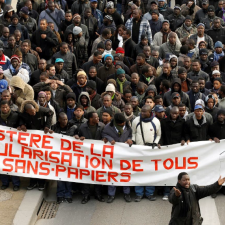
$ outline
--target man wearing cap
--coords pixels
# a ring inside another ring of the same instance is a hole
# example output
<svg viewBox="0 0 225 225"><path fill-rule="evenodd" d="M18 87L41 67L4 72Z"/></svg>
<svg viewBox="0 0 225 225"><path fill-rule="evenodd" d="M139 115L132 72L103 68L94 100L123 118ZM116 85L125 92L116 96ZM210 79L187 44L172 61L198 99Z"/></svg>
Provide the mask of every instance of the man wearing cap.
<svg viewBox="0 0 225 225"><path fill-rule="evenodd" d="M71 7L72 15L77 14L82 15L84 12L85 8L90 7L90 2L87 0L78 0L74 1L74 2Z"/></svg>
<svg viewBox="0 0 225 225"><path fill-rule="evenodd" d="M112 146L113 145L117 142L121 143L125 143L129 145L130 147L133 143L132 138L132 130L125 118L124 114L122 113L115 113L114 118L110 123L106 125L102 133L102 137L104 138L104 143L110 142ZM107 203L111 203L114 201L116 192L116 186L110 185L108 187L108 198ZM131 202L130 191L130 187L128 186L124 186L123 188L124 198L126 202Z"/></svg>
<svg viewBox="0 0 225 225"><path fill-rule="evenodd" d="M55 31L58 32L59 26L61 22L61 21L65 20L65 14L63 10L58 7L57 9L53 1L48 1L47 9L42 11L40 14L39 19L38 25L40 26L40 22L42 19L46 19L48 22L52 22L54 23Z"/></svg>
<svg viewBox="0 0 225 225"><path fill-rule="evenodd" d="M224 22L224 20L223 19L216 16L215 15L215 7L213 5L209 5L207 12L207 17L204 18L200 18L200 22L204 24L205 25L205 29L208 30L212 27L213 23L213 20L216 18L220 19L222 27L223 26L225 25Z"/></svg>
<svg viewBox="0 0 225 225"><path fill-rule="evenodd" d="M151 45L152 43L152 35L150 26L148 21L145 19L141 17L141 10L139 9L135 9L132 15L133 17L128 20L127 21L125 25L126 28L131 31L131 37L132 39L136 44L140 43L141 39L141 35L143 34L147 35L149 44Z"/></svg>
<svg viewBox="0 0 225 225"><path fill-rule="evenodd" d="M104 19L103 20L103 24L102 24L100 28L99 26L98 33L100 35L101 35L104 29L107 28L111 30L113 34L116 30L116 27L112 17L111 15L105 15Z"/></svg>
<svg viewBox="0 0 225 225"><path fill-rule="evenodd" d="M209 131L209 127L210 125L206 118L204 114L204 109L202 105L196 105L194 108L194 116L190 119L185 122L185 139L187 143L192 142L208 140L210 140Z"/></svg>
<svg viewBox="0 0 225 225"><path fill-rule="evenodd" d="M202 19L207 17L208 16L207 11L208 13L209 1L210 0L202 0L202 8L196 12L195 16L194 21L195 24L199 24L201 20Z"/></svg>
<svg viewBox="0 0 225 225"><path fill-rule="evenodd" d="M56 70L55 76L59 78L65 85L69 79L69 76L67 72L63 69L64 65L64 60L60 58L57 58L55 62L55 72Z"/></svg>
<svg viewBox="0 0 225 225"><path fill-rule="evenodd" d="M192 23L191 17L189 16L187 16L184 21L183 25L180 27L176 29L176 32L178 36L179 37L181 42L184 40L188 39L190 36L197 33L197 29Z"/></svg>
<svg viewBox="0 0 225 225"><path fill-rule="evenodd" d="M164 20L162 23L162 27L161 31L157 32L154 36L153 43L151 44L155 47L159 47L164 43L166 43L169 39L169 34L171 33L170 26L170 22L168 20ZM176 33L175 32L176 38L176 43L179 45L181 45L181 43Z"/></svg>
<svg viewBox="0 0 225 225"><path fill-rule="evenodd" d="M166 116L164 107L161 105L155 105L154 109L155 115L156 118L160 121L165 118L167 118L167 116Z"/></svg>
<svg viewBox="0 0 225 225"><path fill-rule="evenodd" d="M218 41L215 43L214 50L214 52L210 55L209 55L208 59L209 57L209 61L214 62L212 61L217 61L221 58L224 57L223 45L222 42Z"/></svg>
<svg viewBox="0 0 225 225"><path fill-rule="evenodd" d="M199 59L201 66L201 70L208 74L209 72L210 74L211 69L209 60L208 59L208 50L203 48L204 49L200 49L199 54Z"/></svg>
<svg viewBox="0 0 225 225"><path fill-rule="evenodd" d="M171 104L167 107L165 112L168 117L170 114L171 109L175 106L177 107L182 103L181 99L181 95L177 92L173 92L171 96ZM188 111L190 110L186 107L188 110Z"/></svg>
<svg viewBox="0 0 225 225"><path fill-rule="evenodd" d="M29 37L31 37L33 32L37 29L37 27L36 20L29 16L29 9L27 7L23 7L23 9L22 7L19 13L20 16L19 23L23 25L27 28L29 35Z"/></svg>
<svg viewBox="0 0 225 225"><path fill-rule="evenodd" d="M168 15L168 17L167 17L170 22L170 25L171 31L175 31L177 28L181 27L181 26L184 22L185 18L181 13L181 9L180 5L175 5L174 8L173 14Z"/></svg>
<svg viewBox="0 0 225 225"><path fill-rule="evenodd" d="M99 3L98 4L98 0L90 0L91 14L92 12L93 18L94 16L97 20L98 26L99 27L102 25L103 21L103 15L102 11L101 11L97 8Z"/></svg>
<svg viewBox="0 0 225 225"><path fill-rule="evenodd" d="M88 80L86 86L86 91L88 92L91 102L91 106L93 106L96 110L100 108L101 106L100 102L101 96L101 95L97 93L96 84L96 82L92 80Z"/></svg>
<svg viewBox="0 0 225 225"><path fill-rule="evenodd" d="M165 19L168 19L168 16L171 14L173 14L173 8L172 10L169 6L168 8L167 1L165 0L158 0L158 8L159 12L163 15Z"/></svg>
<svg viewBox="0 0 225 225"><path fill-rule="evenodd" d="M152 0L150 3L150 8L149 12L145 13L143 17L144 19L148 20L148 21L152 19L151 12L151 11L156 10L158 10L158 2L154 0ZM159 13L159 19L162 23L164 19L164 18L162 14Z"/></svg>

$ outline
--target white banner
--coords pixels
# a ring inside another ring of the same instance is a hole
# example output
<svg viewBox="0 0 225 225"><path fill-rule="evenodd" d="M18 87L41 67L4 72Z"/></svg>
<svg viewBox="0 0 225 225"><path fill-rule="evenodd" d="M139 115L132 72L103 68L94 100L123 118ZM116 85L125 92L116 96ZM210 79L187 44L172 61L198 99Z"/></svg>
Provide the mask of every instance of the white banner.
<svg viewBox="0 0 225 225"><path fill-rule="evenodd" d="M56 134L45 134L41 131L32 130L25 132L20 132L15 129L2 126L0 126L0 173L19 176L84 183L125 186L174 186L177 181L177 177L180 172L186 171L191 176L191 182L200 185L207 185L216 181L220 175L225 176L225 140L218 144L214 142L205 141L201 142L194 142L184 146L179 144L152 149L151 147L134 145L130 147L126 144L117 142L114 146L109 143L105 144L103 141L87 140L83 142L72 137Z"/></svg>

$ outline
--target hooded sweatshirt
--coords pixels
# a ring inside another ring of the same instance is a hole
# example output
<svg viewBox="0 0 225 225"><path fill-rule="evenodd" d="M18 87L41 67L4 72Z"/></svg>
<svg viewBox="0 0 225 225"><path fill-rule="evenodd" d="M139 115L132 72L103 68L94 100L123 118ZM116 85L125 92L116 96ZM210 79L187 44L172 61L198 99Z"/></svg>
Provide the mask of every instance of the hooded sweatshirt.
<svg viewBox="0 0 225 225"><path fill-rule="evenodd" d="M85 116L83 117L86 117L89 112L96 112L96 109L95 108L91 106L91 102L88 92L81 92L81 93L78 98L78 104L81 105L82 105L80 100L82 96L86 96L88 99L88 103L86 107L84 107Z"/></svg>

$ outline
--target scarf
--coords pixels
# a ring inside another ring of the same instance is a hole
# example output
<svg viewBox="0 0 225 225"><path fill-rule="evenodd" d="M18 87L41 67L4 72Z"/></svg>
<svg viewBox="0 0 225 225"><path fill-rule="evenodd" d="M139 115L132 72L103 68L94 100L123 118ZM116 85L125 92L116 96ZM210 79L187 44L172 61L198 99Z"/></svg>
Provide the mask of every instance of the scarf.
<svg viewBox="0 0 225 225"><path fill-rule="evenodd" d="M125 78L123 82L122 82L117 78L116 80L119 85L120 91L120 93L124 94L123 93L123 86L126 81L126 80Z"/></svg>
<svg viewBox="0 0 225 225"><path fill-rule="evenodd" d="M218 54L215 52L214 53L214 60L217 61L222 57L224 56L224 52L222 50L222 53Z"/></svg>
<svg viewBox="0 0 225 225"><path fill-rule="evenodd" d="M2 54L2 56L0 58L0 65L5 65L6 63L6 59L4 54Z"/></svg>
<svg viewBox="0 0 225 225"><path fill-rule="evenodd" d="M141 95L136 91L135 90L135 94L139 101L140 103L145 96L145 92Z"/></svg>
<svg viewBox="0 0 225 225"><path fill-rule="evenodd" d="M3 114L1 110L1 117L5 122L9 116L11 112L11 108L8 113L4 114Z"/></svg>
<svg viewBox="0 0 225 225"><path fill-rule="evenodd" d="M90 95L89 93L89 97L91 101L92 101L92 100L95 96L97 92L95 91L94 90L93 94Z"/></svg>
<svg viewBox="0 0 225 225"><path fill-rule="evenodd" d="M151 111L151 114L149 118L142 118L140 114L140 121L146 123L151 122L153 120L154 116L154 115Z"/></svg>
<svg viewBox="0 0 225 225"><path fill-rule="evenodd" d="M12 65L11 63L9 67L9 68L13 76L18 74L18 73L21 68L21 65L17 71Z"/></svg>
<svg viewBox="0 0 225 225"><path fill-rule="evenodd" d="M122 135L124 130L124 126L119 126L115 121L114 119L113 124L116 129L119 136L121 136Z"/></svg>
<svg viewBox="0 0 225 225"><path fill-rule="evenodd" d="M223 16L222 14L222 18L225 22L225 9L223 8L222 7Z"/></svg>
<svg viewBox="0 0 225 225"><path fill-rule="evenodd" d="M162 44L167 42L167 39L168 35L171 31L171 29L170 29L166 32L162 30L164 29L161 29L161 33L163 34L162 39Z"/></svg>
<svg viewBox="0 0 225 225"><path fill-rule="evenodd" d="M167 9L167 4L165 4L161 7L158 7L158 10L161 11L166 11Z"/></svg>
<svg viewBox="0 0 225 225"><path fill-rule="evenodd" d="M117 37L117 38L119 41L118 47L122 47L123 45L123 37L118 34Z"/></svg>
<svg viewBox="0 0 225 225"><path fill-rule="evenodd" d="M85 86L86 86L87 82L86 80L85 84L81 85L77 80L77 85L82 88Z"/></svg>
<svg viewBox="0 0 225 225"><path fill-rule="evenodd" d="M183 23L184 28L188 31L190 31L192 28L192 26L189 27L184 24Z"/></svg>
<svg viewBox="0 0 225 225"><path fill-rule="evenodd" d="M189 189L190 188L186 188L182 187L179 183L177 183L177 187L181 192L182 197L183 201L181 203L180 207L180 211L179 216L182 217L187 217L187 214L190 210L191 205L190 200L190 196L186 193L189 192L190 194Z"/></svg>
<svg viewBox="0 0 225 225"><path fill-rule="evenodd" d="M130 116L127 116L125 112L124 111L124 115L127 121L130 121L133 117L133 111Z"/></svg>

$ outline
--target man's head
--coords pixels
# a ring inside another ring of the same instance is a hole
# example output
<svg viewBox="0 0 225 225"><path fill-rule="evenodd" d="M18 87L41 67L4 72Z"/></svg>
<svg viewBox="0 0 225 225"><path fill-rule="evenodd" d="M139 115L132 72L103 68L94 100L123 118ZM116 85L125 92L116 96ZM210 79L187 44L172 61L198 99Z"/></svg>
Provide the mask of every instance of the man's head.
<svg viewBox="0 0 225 225"><path fill-rule="evenodd" d="M92 16L92 12L90 7L86 7L88 8L85 8L84 13L85 18L90 18Z"/></svg>
<svg viewBox="0 0 225 225"><path fill-rule="evenodd" d="M3 100L10 101L11 99L11 95L9 91L8 90L4 90L2 93L1 98L2 102Z"/></svg>
<svg viewBox="0 0 225 225"><path fill-rule="evenodd" d="M165 33L166 32L170 29L170 24L168 20L164 20L162 24L162 29Z"/></svg>
<svg viewBox="0 0 225 225"><path fill-rule="evenodd" d="M215 15L215 7L212 5L211 4L208 8L208 12L207 13L209 18L213 18Z"/></svg>
<svg viewBox="0 0 225 225"><path fill-rule="evenodd" d="M164 0L160 0L158 1L158 5L160 8L164 7L164 6L166 3L166 1Z"/></svg>
<svg viewBox="0 0 225 225"><path fill-rule="evenodd" d="M89 72L88 76L89 74L89 77L94 78L97 76L97 71L96 67L92 66L91 68L90 66Z"/></svg>
<svg viewBox="0 0 225 225"><path fill-rule="evenodd" d="M46 19L41 19L40 24L39 26L42 31L46 31L48 26L48 23Z"/></svg>
<svg viewBox="0 0 225 225"><path fill-rule="evenodd" d="M179 114L182 119L185 115L186 111L186 105L182 103L178 106L179 110Z"/></svg>
<svg viewBox="0 0 225 225"><path fill-rule="evenodd" d="M124 109L125 114L128 116L130 116L132 114L133 110L131 103L126 103Z"/></svg>
<svg viewBox="0 0 225 225"><path fill-rule="evenodd" d="M6 100L2 100L0 103L0 109L3 114L8 114L10 110L10 106L8 101Z"/></svg>
<svg viewBox="0 0 225 225"><path fill-rule="evenodd" d="M127 89L128 90L124 90L123 95L123 99L125 102L126 103L130 103L132 95L132 94L131 90Z"/></svg>
<svg viewBox="0 0 225 225"><path fill-rule="evenodd" d="M66 11L65 16L65 20L69 22L72 20L72 14L71 10L67 10L69 11Z"/></svg>
<svg viewBox="0 0 225 225"><path fill-rule="evenodd" d="M151 54L154 58L159 59L159 51L157 50L152 50Z"/></svg>
<svg viewBox="0 0 225 225"><path fill-rule="evenodd" d="M179 108L176 106L172 107L172 109L170 110L170 114L171 120L177 120L177 119L179 116Z"/></svg>
<svg viewBox="0 0 225 225"><path fill-rule="evenodd" d="M47 64L45 59L40 59L38 63L38 67L41 71L45 71L46 69Z"/></svg>
<svg viewBox="0 0 225 225"><path fill-rule="evenodd" d="M168 36L169 42L171 45L175 45L176 43L176 37L177 37L175 32L170 32Z"/></svg>
<svg viewBox="0 0 225 225"><path fill-rule="evenodd" d="M99 51L95 51L93 55L93 60L94 64L97 64L101 62L102 58L102 53Z"/></svg>
<svg viewBox="0 0 225 225"><path fill-rule="evenodd" d="M208 57L208 50L203 48L202 50L201 48L199 52L200 58L202 61L207 61Z"/></svg>
<svg viewBox="0 0 225 225"><path fill-rule="evenodd" d="M53 1L49 1L48 4L48 8L52 13L55 9L55 5Z"/></svg>
<svg viewBox="0 0 225 225"><path fill-rule="evenodd" d="M90 0L90 7L94 10L96 10L98 5L98 0Z"/></svg>
<svg viewBox="0 0 225 225"><path fill-rule="evenodd" d="M150 11L157 10L158 10L158 5L157 1L151 1L150 6Z"/></svg>
<svg viewBox="0 0 225 225"><path fill-rule="evenodd" d="M19 30L15 30L14 33L15 38L16 42L19 42L21 39L21 31Z"/></svg>
<svg viewBox="0 0 225 225"><path fill-rule="evenodd" d="M223 50L223 46L222 42L218 41L215 43L214 49L215 47L215 51L217 54L221 54Z"/></svg>
<svg viewBox="0 0 225 225"><path fill-rule="evenodd" d="M89 112L87 115L88 123L91 125L95 125L99 123L99 118L97 113L95 112Z"/></svg>
<svg viewBox="0 0 225 225"><path fill-rule="evenodd" d="M58 74L60 71L62 71L64 64L64 60L61 58L57 58L55 61L55 68Z"/></svg>
<svg viewBox="0 0 225 225"><path fill-rule="evenodd" d="M184 23L187 27L191 27L192 23L192 19L191 16L187 16L185 19Z"/></svg>
<svg viewBox="0 0 225 225"><path fill-rule="evenodd" d="M220 18L215 18L213 21L213 27L217 29L219 29L221 27L221 23Z"/></svg>
<svg viewBox="0 0 225 225"><path fill-rule="evenodd" d="M169 81L168 80L165 80L161 81L160 85L160 89L162 92L166 92L168 89L169 91L169 89L171 85Z"/></svg>
<svg viewBox="0 0 225 225"><path fill-rule="evenodd" d="M183 187L188 189L190 186L190 179L189 175L185 172L181 172L178 176L178 183Z"/></svg>
<svg viewBox="0 0 225 225"><path fill-rule="evenodd" d="M139 79L140 79L138 74L136 73L132 73L131 76L131 83L137 85L139 83Z"/></svg>
<svg viewBox="0 0 225 225"><path fill-rule="evenodd" d="M68 50L68 44L66 42L62 42L60 45L60 51L62 54L66 54Z"/></svg>
<svg viewBox="0 0 225 225"><path fill-rule="evenodd" d="M112 103L112 100L111 95L107 94L103 96L103 105L107 108L111 107Z"/></svg>
<svg viewBox="0 0 225 225"><path fill-rule="evenodd" d="M151 12L152 20L154 21L158 21L159 17L159 11L157 10L152 10Z"/></svg>
<svg viewBox="0 0 225 225"><path fill-rule="evenodd" d="M217 116L218 122L223 123L224 123L225 119L225 110L224 109L220 109L217 114Z"/></svg>
<svg viewBox="0 0 225 225"><path fill-rule="evenodd" d="M203 90L205 87L205 79L201 77L198 79L198 81L200 89L201 90Z"/></svg>
<svg viewBox="0 0 225 225"><path fill-rule="evenodd" d="M209 6L209 1L207 0L203 0L202 3L202 8L205 10L207 10Z"/></svg>
<svg viewBox="0 0 225 225"><path fill-rule="evenodd" d="M207 107L207 108L212 109L214 108L215 103L215 99L213 95L212 94L208 94L210 95L206 96L205 103Z"/></svg>
<svg viewBox="0 0 225 225"><path fill-rule="evenodd" d="M156 117L160 120L164 118L165 118L165 110L163 106L161 105L155 105L155 113Z"/></svg>
<svg viewBox="0 0 225 225"><path fill-rule="evenodd" d="M176 16L180 15L181 11L181 9L180 5L175 5L174 8L174 13Z"/></svg>
<svg viewBox="0 0 225 225"><path fill-rule="evenodd" d="M137 9L133 10L133 11L132 15L135 20L140 20L141 16L141 12L140 9Z"/></svg>
<svg viewBox="0 0 225 225"><path fill-rule="evenodd" d="M73 23L75 26L79 26L81 22L81 18L79 14L74 14L73 17Z"/></svg>
<svg viewBox="0 0 225 225"><path fill-rule="evenodd" d="M155 105L154 98L153 96L147 96L145 99L145 105L149 105L151 107L151 111L153 109Z"/></svg>
<svg viewBox="0 0 225 225"><path fill-rule="evenodd" d="M108 66L111 66L114 60L113 56L110 54L106 54L104 57L105 64Z"/></svg>
<svg viewBox="0 0 225 225"><path fill-rule="evenodd" d="M150 46L144 46L143 51L143 52L147 58L148 57L151 55L151 50Z"/></svg>
<svg viewBox="0 0 225 225"><path fill-rule="evenodd" d="M103 24L106 26L110 26L113 22L113 20L112 16L108 15L106 15L103 20Z"/></svg>
<svg viewBox="0 0 225 225"><path fill-rule="evenodd" d="M111 108L108 108L104 109L104 110L102 114L102 118L101 118L103 123L106 125L107 124L111 121L113 117L113 113Z"/></svg>
<svg viewBox="0 0 225 225"><path fill-rule="evenodd" d="M27 54L29 51L29 42L26 40L24 40L21 45L21 51L22 53Z"/></svg>
<svg viewBox="0 0 225 225"><path fill-rule="evenodd" d="M170 57L170 64L172 68L175 68L177 66L178 60L177 56L173 55Z"/></svg>
<svg viewBox="0 0 225 225"><path fill-rule="evenodd" d="M195 41L192 39L188 39L186 43L188 47L188 50L191 50L195 48Z"/></svg>
<svg viewBox="0 0 225 225"><path fill-rule="evenodd" d="M2 33L5 38L8 38L10 34L8 27L4 27Z"/></svg>
<svg viewBox="0 0 225 225"><path fill-rule="evenodd" d="M148 44L148 39L147 35L141 35L141 43L143 46L147 46Z"/></svg>
<svg viewBox="0 0 225 225"><path fill-rule="evenodd" d="M191 65L191 59L189 57L185 57L184 60L184 68L189 69L190 69Z"/></svg>
<svg viewBox="0 0 225 225"><path fill-rule="evenodd" d="M163 66L163 70L162 68L164 75L165 73L168 77L169 76L172 69L170 63L164 63Z"/></svg>
<svg viewBox="0 0 225 225"><path fill-rule="evenodd" d="M13 68L17 68L19 66L20 62L20 60L18 56L17 55L13 55L11 58L11 63L13 67Z"/></svg>
<svg viewBox="0 0 225 225"><path fill-rule="evenodd" d="M221 76L221 74L219 70L214 70L212 73L212 77L213 79L218 78L222 77Z"/></svg>
<svg viewBox="0 0 225 225"><path fill-rule="evenodd" d="M139 66L143 66L145 63L145 55L143 53L139 53L136 58L137 65Z"/></svg>
<svg viewBox="0 0 225 225"><path fill-rule="evenodd" d="M179 93L177 92L173 92L172 97L172 103L174 106L178 106L181 102L181 98Z"/></svg>
<svg viewBox="0 0 225 225"><path fill-rule="evenodd" d="M193 93L198 93L200 89L200 86L198 81L193 81L191 85L191 89Z"/></svg>
<svg viewBox="0 0 225 225"><path fill-rule="evenodd" d="M106 39L110 39L112 35L111 29L105 28L102 33L102 37Z"/></svg>
<svg viewBox="0 0 225 225"><path fill-rule="evenodd" d="M122 35L124 41L130 38L131 36L131 31L126 29L126 31L125 29Z"/></svg>
<svg viewBox="0 0 225 225"><path fill-rule="evenodd" d="M50 77L55 76L56 72L55 67L56 66L52 64L48 64L46 67L46 71L49 76Z"/></svg>
<svg viewBox="0 0 225 225"><path fill-rule="evenodd" d="M85 84L87 81L87 76L85 72L83 71L79 71L77 74L77 80L80 86L81 85L85 85Z"/></svg>
<svg viewBox="0 0 225 225"><path fill-rule="evenodd" d="M178 77L179 77L181 81L185 81L187 77L187 71L184 67L180 67L178 70Z"/></svg>
<svg viewBox="0 0 225 225"><path fill-rule="evenodd" d="M73 109L76 105L76 95L72 92L73 93L68 93L66 97L66 104L69 108Z"/></svg>
<svg viewBox="0 0 225 225"><path fill-rule="evenodd" d="M8 39L8 44L10 48L14 48L16 42L15 37L14 35L10 35Z"/></svg>
<svg viewBox="0 0 225 225"><path fill-rule="evenodd" d="M31 104L29 103L24 106L24 111L31 116L35 116L37 111L36 111L35 107Z"/></svg>
<svg viewBox="0 0 225 225"><path fill-rule="evenodd" d="M12 22L12 25L16 26L18 24L19 20L19 16L17 14L13 14L11 18Z"/></svg>
<svg viewBox="0 0 225 225"><path fill-rule="evenodd" d="M62 112L60 114L59 112L58 120L60 127L63 128L67 126L68 122L68 118L66 113Z"/></svg>
<svg viewBox="0 0 225 225"><path fill-rule="evenodd" d="M139 104L139 101L137 97L136 96L132 96L131 99L131 104L134 110Z"/></svg>
<svg viewBox="0 0 225 225"><path fill-rule="evenodd" d="M144 118L150 118L151 114L151 107L148 105L144 105L141 110L141 117Z"/></svg>
<svg viewBox="0 0 225 225"><path fill-rule="evenodd" d="M194 61L193 59L191 66L192 64L192 68L193 72L199 72L201 69L201 65L199 60L195 59Z"/></svg>
<svg viewBox="0 0 225 225"><path fill-rule="evenodd" d="M86 86L86 90L89 94L90 95L94 94L94 91L95 93L97 89L96 88L96 82L92 80L88 80Z"/></svg>
<svg viewBox="0 0 225 225"><path fill-rule="evenodd" d="M84 107L81 105L76 105L76 107L74 111L74 114L77 119L81 119L84 114Z"/></svg>
<svg viewBox="0 0 225 225"><path fill-rule="evenodd" d="M87 92L81 92L80 97L79 95L80 100L80 104L85 108L86 107L88 107L89 101L89 97L88 99L89 95Z"/></svg>
<svg viewBox="0 0 225 225"><path fill-rule="evenodd" d="M201 120L204 112L204 109L202 105L195 105L194 109L194 113L197 120Z"/></svg>

